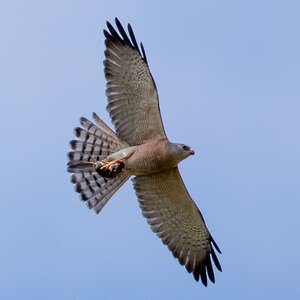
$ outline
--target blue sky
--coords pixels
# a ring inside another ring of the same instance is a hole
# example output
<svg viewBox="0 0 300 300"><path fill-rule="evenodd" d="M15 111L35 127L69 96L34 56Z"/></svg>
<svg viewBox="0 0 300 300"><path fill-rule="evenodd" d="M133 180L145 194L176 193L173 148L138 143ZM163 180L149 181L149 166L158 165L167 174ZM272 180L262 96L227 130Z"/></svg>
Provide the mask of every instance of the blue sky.
<svg viewBox="0 0 300 300"><path fill-rule="evenodd" d="M0 287L0 299L195 299L298 299L300 292L299 282L300 252L299 230L300 190L300 83L299 1L184 1L179 4L169 1L54 1L7 1L1 5L0 20L1 45L0 51L2 87L0 91L2 144L0 157L2 192L0 207ZM102 32L106 20L112 21L117 15L124 24L130 22L139 41L143 41L151 69L159 91L162 116L170 141L186 143L195 149L196 155L186 160L179 166L186 185L202 212L209 228L223 253L219 258L223 268L223 273L216 271L216 284L204 287L182 268L167 249L151 231L140 211L131 183L126 184L110 201L99 216L89 210L78 199L66 171L66 154L80 116L90 117L93 110L111 125L106 107L103 67L104 38Z"/></svg>

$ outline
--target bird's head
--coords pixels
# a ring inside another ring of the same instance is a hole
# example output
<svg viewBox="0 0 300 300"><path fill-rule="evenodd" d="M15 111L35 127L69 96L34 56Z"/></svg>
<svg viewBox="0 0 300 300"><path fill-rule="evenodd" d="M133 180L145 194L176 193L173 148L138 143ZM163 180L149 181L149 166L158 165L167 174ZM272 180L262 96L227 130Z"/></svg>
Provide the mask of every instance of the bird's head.
<svg viewBox="0 0 300 300"><path fill-rule="evenodd" d="M190 147L184 144L167 142L166 144L166 148L169 154L171 155L179 162L191 155L193 155L195 154L194 150Z"/></svg>

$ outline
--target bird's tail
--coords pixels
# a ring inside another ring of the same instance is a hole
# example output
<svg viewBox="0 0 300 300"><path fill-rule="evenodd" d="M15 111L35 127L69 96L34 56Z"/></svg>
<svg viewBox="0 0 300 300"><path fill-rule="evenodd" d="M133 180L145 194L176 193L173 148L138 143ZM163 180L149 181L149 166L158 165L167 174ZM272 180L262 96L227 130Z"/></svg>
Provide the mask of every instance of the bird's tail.
<svg viewBox="0 0 300 300"><path fill-rule="evenodd" d="M78 138L78 140L72 140L70 144L73 151L68 153L68 171L74 173L71 177L71 182L75 184L75 191L81 194L81 200L86 201L88 208L93 208L98 213L117 190L128 180L129 176L125 174L121 174L114 178L106 178L99 175L94 166L95 162L103 160L109 155L120 150L128 146L125 142L121 141L113 131L94 113L93 115L96 125L85 118L81 117L80 121L82 128L78 127L74 129L74 133Z"/></svg>

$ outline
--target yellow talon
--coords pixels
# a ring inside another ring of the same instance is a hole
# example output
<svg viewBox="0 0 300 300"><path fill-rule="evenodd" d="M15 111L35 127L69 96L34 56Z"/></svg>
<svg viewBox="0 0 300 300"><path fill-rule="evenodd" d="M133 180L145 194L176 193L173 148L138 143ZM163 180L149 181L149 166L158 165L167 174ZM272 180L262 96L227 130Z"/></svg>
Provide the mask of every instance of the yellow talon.
<svg viewBox="0 0 300 300"><path fill-rule="evenodd" d="M102 166L101 165L100 170L107 169L108 168L109 169L114 162L113 161L111 162L106 161L102 160L101 162Z"/></svg>
<svg viewBox="0 0 300 300"><path fill-rule="evenodd" d="M108 161L102 160L94 163L94 167L97 173L102 176L108 178L112 178L120 174L122 170L125 166L124 162L122 160Z"/></svg>

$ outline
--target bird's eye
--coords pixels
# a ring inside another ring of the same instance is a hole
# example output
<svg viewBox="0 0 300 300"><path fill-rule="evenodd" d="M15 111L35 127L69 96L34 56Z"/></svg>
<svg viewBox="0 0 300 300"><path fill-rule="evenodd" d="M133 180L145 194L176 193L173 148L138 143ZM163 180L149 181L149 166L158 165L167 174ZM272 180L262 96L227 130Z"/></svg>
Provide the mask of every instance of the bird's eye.
<svg viewBox="0 0 300 300"><path fill-rule="evenodd" d="M190 148L188 146L184 145L182 147L183 150L188 151Z"/></svg>

